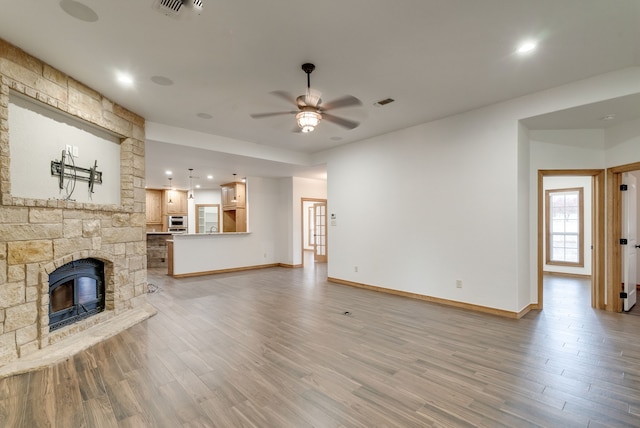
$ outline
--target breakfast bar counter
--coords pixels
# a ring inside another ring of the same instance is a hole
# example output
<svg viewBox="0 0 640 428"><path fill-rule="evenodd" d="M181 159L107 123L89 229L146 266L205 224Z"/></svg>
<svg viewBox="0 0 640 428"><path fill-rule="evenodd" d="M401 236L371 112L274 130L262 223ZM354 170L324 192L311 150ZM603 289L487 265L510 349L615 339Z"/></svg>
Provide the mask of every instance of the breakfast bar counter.
<svg viewBox="0 0 640 428"><path fill-rule="evenodd" d="M251 232L228 232L220 233L175 234L168 243L169 247L168 274L174 277L185 277L266 267L278 265L273 262L275 250L272 242L253 244Z"/></svg>

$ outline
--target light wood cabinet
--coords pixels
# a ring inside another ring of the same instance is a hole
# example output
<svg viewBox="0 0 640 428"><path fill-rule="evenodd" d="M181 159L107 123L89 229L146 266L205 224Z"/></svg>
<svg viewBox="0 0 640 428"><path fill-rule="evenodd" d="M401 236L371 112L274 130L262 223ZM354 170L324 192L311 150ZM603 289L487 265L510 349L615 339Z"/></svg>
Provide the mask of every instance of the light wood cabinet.
<svg viewBox="0 0 640 428"><path fill-rule="evenodd" d="M161 225L163 221L162 198L162 191L160 190L148 189L150 190L146 190L146 221L147 225Z"/></svg>
<svg viewBox="0 0 640 428"><path fill-rule="evenodd" d="M166 231L168 226L167 221L167 216L172 215L181 215L186 216L188 212L188 207L187 192L178 190L146 189L146 219L147 231ZM169 204L169 199L172 202Z"/></svg>
<svg viewBox="0 0 640 428"><path fill-rule="evenodd" d="M237 182L232 182L221 185L222 213L222 220L223 232L247 232L246 206L246 188L245 183Z"/></svg>
<svg viewBox="0 0 640 428"><path fill-rule="evenodd" d="M223 210L234 210L238 208L246 208L246 196L245 189L246 191L245 183L237 182L232 182L221 185L222 195L221 194L222 200Z"/></svg>
<svg viewBox="0 0 640 428"><path fill-rule="evenodd" d="M242 208L239 208L234 210L225 210L222 212L223 216L222 225L223 223L223 232L247 232L246 213L246 209Z"/></svg>
<svg viewBox="0 0 640 428"><path fill-rule="evenodd" d="M166 190L164 195L165 205L165 215L181 215L186 216L188 212L187 201L187 192L178 190Z"/></svg>

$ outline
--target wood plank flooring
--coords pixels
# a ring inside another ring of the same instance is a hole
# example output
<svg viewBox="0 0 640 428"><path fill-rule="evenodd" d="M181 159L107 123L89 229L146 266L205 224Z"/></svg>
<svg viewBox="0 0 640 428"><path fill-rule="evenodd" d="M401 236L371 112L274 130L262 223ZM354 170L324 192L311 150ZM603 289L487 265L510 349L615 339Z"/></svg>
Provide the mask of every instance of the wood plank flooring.
<svg viewBox="0 0 640 428"><path fill-rule="evenodd" d="M602 312L590 309L588 284L576 279L552 278L545 282L545 309L517 321L325 282L326 266L320 265L304 269L279 268L176 280L150 269L149 281L160 288L147 299L160 310L156 316L53 367L0 380L0 427L483 427L640 427L640 317Z"/></svg>

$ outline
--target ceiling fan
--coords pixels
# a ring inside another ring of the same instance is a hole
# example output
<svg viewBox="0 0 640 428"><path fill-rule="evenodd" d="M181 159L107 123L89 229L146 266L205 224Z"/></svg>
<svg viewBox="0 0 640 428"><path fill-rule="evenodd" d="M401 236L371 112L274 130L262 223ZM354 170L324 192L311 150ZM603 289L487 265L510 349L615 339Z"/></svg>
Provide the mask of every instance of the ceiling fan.
<svg viewBox="0 0 640 428"><path fill-rule="evenodd" d="M315 65L311 63L306 63L301 66L303 71L307 74L307 90L305 94L295 98L286 91L275 91L270 93L297 106L298 111L291 111L251 114L250 116L256 119L288 114L295 114L297 123L300 131L304 133L312 132L321 120L324 119L347 129L355 129L359 124L359 122L335 116L326 112L334 109L362 105L360 100L350 95L346 95L323 105L320 97L320 93L311 89L310 84L310 74L315 69Z"/></svg>

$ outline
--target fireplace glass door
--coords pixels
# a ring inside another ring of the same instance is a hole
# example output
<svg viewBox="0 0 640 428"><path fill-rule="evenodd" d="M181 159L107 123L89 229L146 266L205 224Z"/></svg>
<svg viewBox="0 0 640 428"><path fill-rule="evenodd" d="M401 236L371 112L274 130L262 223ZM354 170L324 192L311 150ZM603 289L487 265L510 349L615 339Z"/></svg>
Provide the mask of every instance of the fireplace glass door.
<svg viewBox="0 0 640 428"><path fill-rule="evenodd" d="M49 330L54 330L68 324L102 311L104 307L104 264L96 259L84 259L71 262L59 268L49 276L50 289Z"/></svg>

